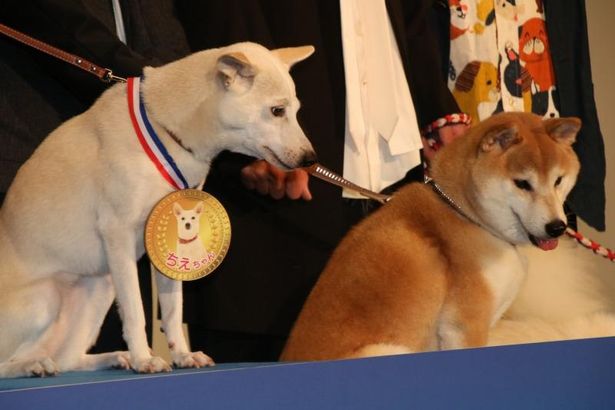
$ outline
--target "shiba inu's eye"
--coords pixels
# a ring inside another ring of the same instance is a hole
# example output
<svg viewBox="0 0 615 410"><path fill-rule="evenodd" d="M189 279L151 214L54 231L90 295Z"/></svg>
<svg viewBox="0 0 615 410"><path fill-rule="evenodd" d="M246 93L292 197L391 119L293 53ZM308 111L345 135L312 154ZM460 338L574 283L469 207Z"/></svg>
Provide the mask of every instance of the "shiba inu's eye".
<svg viewBox="0 0 615 410"><path fill-rule="evenodd" d="M523 180L515 179L514 182L516 186L520 189L524 190L529 191L531 192L533 189L531 185L527 180Z"/></svg>
<svg viewBox="0 0 615 410"><path fill-rule="evenodd" d="M285 116L285 107L283 106L273 106L275 107L271 107L271 113L276 117L281 117Z"/></svg>
<svg viewBox="0 0 615 410"><path fill-rule="evenodd" d="M562 180L562 176L559 176L556 180L554 184L555 187L559 186L561 184Z"/></svg>

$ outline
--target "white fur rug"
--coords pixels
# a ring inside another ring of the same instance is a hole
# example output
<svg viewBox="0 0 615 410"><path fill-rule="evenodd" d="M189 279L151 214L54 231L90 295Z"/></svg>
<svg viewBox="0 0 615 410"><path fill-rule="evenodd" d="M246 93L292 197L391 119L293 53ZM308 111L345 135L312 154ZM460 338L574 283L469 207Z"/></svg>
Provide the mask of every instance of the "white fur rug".
<svg viewBox="0 0 615 410"><path fill-rule="evenodd" d="M563 238L556 250L546 252L530 246L523 249L528 259L528 277L517 298L502 320L495 325L490 334L489 345L500 345L610 336L615 336L615 264L587 250L570 238Z"/></svg>

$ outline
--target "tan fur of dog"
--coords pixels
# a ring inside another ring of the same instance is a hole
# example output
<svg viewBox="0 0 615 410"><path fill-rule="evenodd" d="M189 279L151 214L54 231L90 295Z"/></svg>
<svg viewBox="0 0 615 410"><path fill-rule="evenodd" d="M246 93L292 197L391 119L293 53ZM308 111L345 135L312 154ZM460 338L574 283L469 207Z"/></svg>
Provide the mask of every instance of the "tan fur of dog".
<svg viewBox="0 0 615 410"><path fill-rule="evenodd" d="M160 174L139 143L129 117L126 84L116 84L104 93L88 111L67 121L50 134L19 171L8 192L0 214L0 377L55 374L59 371L90 370L113 366L130 367L139 372L158 372L171 370L169 364L151 353L145 333L145 319L138 281L136 261L144 252L143 234L146 217L157 202L175 190ZM144 104L152 125L191 187L197 186L207 175L212 160L224 149L263 158L282 168L295 168L315 160L314 150L295 119L299 105L289 68L315 51L311 46L271 50L254 43L239 43L227 47L202 51L158 68L145 67L141 90ZM200 367L214 364L203 352L190 352L182 330L182 284L157 272L156 276L163 328L174 364L180 367ZM86 353L97 337L105 315L116 297L122 318L123 334L130 352L114 352L96 355Z"/></svg>
<svg viewBox="0 0 615 410"><path fill-rule="evenodd" d="M524 279L526 266L516 247L533 241L546 249L557 245L552 237L560 234L565 220L563 202L576 180L580 165L571 147L581 124L576 118L544 120L533 114L508 113L497 115L479 124L439 152L432 163L432 176L439 186L475 223L459 213L428 185L416 183L401 189L392 200L350 231L335 251L301 311L280 360L318 360L382 355L486 345L490 328L509 307Z"/></svg>

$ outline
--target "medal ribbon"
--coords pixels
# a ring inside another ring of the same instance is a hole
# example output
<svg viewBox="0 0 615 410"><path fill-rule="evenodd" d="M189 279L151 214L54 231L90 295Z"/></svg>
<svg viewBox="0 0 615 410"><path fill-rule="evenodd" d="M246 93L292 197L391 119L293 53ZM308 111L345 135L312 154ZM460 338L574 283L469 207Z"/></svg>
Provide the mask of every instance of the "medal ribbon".
<svg viewBox="0 0 615 410"><path fill-rule="evenodd" d="M142 147L150 159L164 178L177 190L189 188L189 186L184 177L158 136L148 119L141 95L140 90L141 77L132 77L127 80L128 105L131 121L136 134Z"/></svg>

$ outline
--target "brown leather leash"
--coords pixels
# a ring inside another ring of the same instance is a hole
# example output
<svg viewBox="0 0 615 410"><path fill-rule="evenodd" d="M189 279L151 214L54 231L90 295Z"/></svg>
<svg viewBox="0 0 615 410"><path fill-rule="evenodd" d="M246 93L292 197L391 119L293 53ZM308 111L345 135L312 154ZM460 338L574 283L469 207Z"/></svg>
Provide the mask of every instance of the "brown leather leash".
<svg viewBox="0 0 615 410"><path fill-rule="evenodd" d="M126 79L113 74L112 70L97 65L81 57L71 54L25 34L0 23L0 33L1 33L13 39L38 50L79 68L95 76L104 83L116 82L125 83Z"/></svg>

